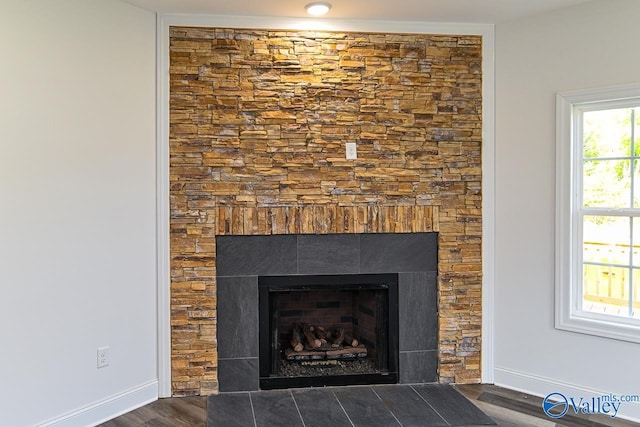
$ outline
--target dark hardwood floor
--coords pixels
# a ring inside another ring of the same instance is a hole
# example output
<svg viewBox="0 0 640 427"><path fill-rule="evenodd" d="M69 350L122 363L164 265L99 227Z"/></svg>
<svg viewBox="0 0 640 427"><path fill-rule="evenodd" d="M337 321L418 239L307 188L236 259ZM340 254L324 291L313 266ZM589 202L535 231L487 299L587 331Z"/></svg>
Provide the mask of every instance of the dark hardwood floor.
<svg viewBox="0 0 640 427"><path fill-rule="evenodd" d="M501 427L553 427L557 426L578 427L640 427L640 424L618 419L612 419L606 416L577 416L568 414L556 421L545 416L541 409L542 398L492 385L458 385L454 386ZM119 427L142 426L167 427L204 427L206 423L206 397L185 397L161 399L100 425L104 427Z"/></svg>
<svg viewBox="0 0 640 427"><path fill-rule="evenodd" d="M206 397L184 397L180 398L169 398L161 399L104 423L100 426L107 427L129 427L133 426L174 427L202 427L206 426Z"/></svg>
<svg viewBox="0 0 640 427"><path fill-rule="evenodd" d="M457 385L456 388L496 422L498 426L517 426L521 427L536 426L597 427L639 427L640 424L631 422L618 418L613 419L605 415L576 416L568 413L560 419L554 420L546 416L542 410L542 398L492 385L475 384L473 385Z"/></svg>

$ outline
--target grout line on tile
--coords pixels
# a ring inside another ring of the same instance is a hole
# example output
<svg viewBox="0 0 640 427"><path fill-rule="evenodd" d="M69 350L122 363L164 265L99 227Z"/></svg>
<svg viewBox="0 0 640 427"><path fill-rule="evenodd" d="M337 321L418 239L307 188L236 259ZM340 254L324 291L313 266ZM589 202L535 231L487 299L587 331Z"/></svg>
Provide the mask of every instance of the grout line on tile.
<svg viewBox="0 0 640 427"><path fill-rule="evenodd" d="M412 390L417 394L419 398L425 402L428 406L432 408L435 413L449 426L451 426L451 425L448 420L439 413L421 394L416 391L413 385L409 385Z"/></svg>
<svg viewBox="0 0 640 427"><path fill-rule="evenodd" d="M340 406L348 420L351 423L352 427L355 427L355 425L349 416L347 412L338 398L335 393L333 389L330 390L330 391Z"/></svg>
<svg viewBox="0 0 640 427"><path fill-rule="evenodd" d="M304 427L306 427L306 425L303 418L300 410L297 404L295 397L292 392L293 391L289 390L289 393L294 403L294 405L302 422L303 426Z"/></svg>
<svg viewBox="0 0 640 427"><path fill-rule="evenodd" d="M384 402L384 401L378 394L373 387L370 387L370 390L373 392L383 405L391 414L400 426L403 427L403 425L390 408L388 408Z"/></svg>
<svg viewBox="0 0 640 427"><path fill-rule="evenodd" d="M251 394L251 392L248 392L249 396L251 409L254 423L254 427L257 427L257 420L253 404Z"/></svg>

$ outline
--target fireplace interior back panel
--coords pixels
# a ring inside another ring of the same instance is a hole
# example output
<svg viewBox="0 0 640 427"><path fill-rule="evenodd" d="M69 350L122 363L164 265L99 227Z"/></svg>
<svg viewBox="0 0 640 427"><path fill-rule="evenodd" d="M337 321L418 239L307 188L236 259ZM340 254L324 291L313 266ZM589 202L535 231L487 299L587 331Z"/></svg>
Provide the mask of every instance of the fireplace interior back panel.
<svg viewBox="0 0 640 427"><path fill-rule="evenodd" d="M374 274L350 275L318 275L260 276L258 284L259 289L260 357L260 388L265 389L336 385L398 383L398 274ZM305 358L311 354L323 360L301 362L283 360L283 350L292 351L289 342L294 322L306 322L311 325L340 327L362 340L361 344L366 348L367 356L356 361L324 360L324 351L333 349L326 344L327 349L308 352Z"/></svg>

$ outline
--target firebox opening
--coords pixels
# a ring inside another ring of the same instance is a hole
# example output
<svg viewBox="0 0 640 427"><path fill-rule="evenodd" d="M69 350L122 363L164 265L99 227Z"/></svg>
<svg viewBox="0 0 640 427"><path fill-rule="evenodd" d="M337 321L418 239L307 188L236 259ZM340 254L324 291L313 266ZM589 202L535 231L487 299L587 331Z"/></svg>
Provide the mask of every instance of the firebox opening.
<svg viewBox="0 0 640 427"><path fill-rule="evenodd" d="M398 383L398 274L364 274L359 275L269 276L259 276L259 342L260 388L265 389L335 385L390 383Z"/></svg>

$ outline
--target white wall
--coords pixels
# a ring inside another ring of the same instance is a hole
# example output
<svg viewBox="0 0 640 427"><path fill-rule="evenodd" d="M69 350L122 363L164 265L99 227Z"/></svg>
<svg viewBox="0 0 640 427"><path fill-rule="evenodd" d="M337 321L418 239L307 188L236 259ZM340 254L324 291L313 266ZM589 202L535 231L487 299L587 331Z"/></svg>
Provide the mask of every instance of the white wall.
<svg viewBox="0 0 640 427"><path fill-rule="evenodd" d="M50 422L59 425L87 425L127 408L157 397L155 249L155 15L116 0L2 0L0 8L0 426L24 426ZM96 348L110 345L111 366L96 369Z"/></svg>
<svg viewBox="0 0 640 427"><path fill-rule="evenodd" d="M640 394L640 345L562 331L554 329L554 255L555 93L561 91L640 82L637 19L640 15L640 3L636 0L600 0L527 19L496 25L496 191L495 377L496 383L529 391L543 396L554 391L563 391L577 395L585 391ZM625 415L640 419L640 405L622 405Z"/></svg>

